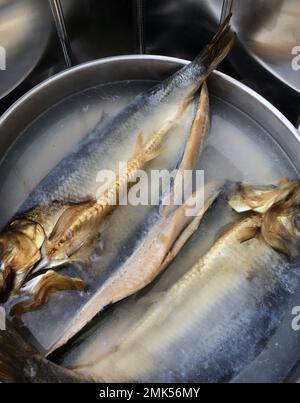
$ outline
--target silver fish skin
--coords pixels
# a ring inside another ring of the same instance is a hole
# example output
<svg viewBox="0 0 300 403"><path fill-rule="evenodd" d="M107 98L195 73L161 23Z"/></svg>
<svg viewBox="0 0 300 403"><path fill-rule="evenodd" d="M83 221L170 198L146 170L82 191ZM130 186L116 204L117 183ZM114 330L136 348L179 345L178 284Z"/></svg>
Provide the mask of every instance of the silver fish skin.
<svg viewBox="0 0 300 403"><path fill-rule="evenodd" d="M164 123L174 118L178 110L201 86L205 80L227 55L233 46L235 35L230 29L229 17L222 25L211 41L195 59L195 60L155 87L138 96L126 107L114 117L101 123L40 183L20 208L21 213L37 205L54 201L79 201L88 197L95 197L97 185L95 179L98 172L103 169L117 170L116 154L121 150L123 161L129 161L135 143L136 135L139 131L143 132L144 140L147 141L149 136Z"/></svg>
<svg viewBox="0 0 300 403"><path fill-rule="evenodd" d="M108 337L111 330L117 335L115 342L105 347L98 336L92 332L64 363L83 375L88 375L95 379L99 376L107 382L166 382L201 381L208 382L229 380L254 359L280 322L286 302L298 283L297 275L288 269L288 260L285 247L287 235L296 243L299 257L300 226L299 213L300 182L285 180L276 190L276 198L273 197L274 188L261 199L261 207L268 201L269 208L262 213L254 213L242 218L222 235L204 256L171 287L159 295L138 322L132 321L130 326L126 327L126 315L130 315L130 304L127 310L125 301L123 309L116 315L120 322L108 323L108 331L105 327L99 329L102 337ZM289 256L294 257L294 249L289 249ZM238 195L230 200L237 201ZM256 194L253 188L251 195ZM269 203L271 197L274 203Z"/></svg>
<svg viewBox="0 0 300 403"><path fill-rule="evenodd" d="M55 227L56 222L52 219L49 224L49 210L55 210L55 217L63 214L69 204L97 198L97 173L102 170L108 170L117 174L121 157L123 161L129 161L132 156L136 135L141 132L146 145L154 132L176 120L180 111L189 103L195 93L213 70L226 56L233 46L235 36L230 29L230 16L220 27L218 31L211 41L194 61L166 80L149 91L139 96L116 116L99 126L63 160L36 188L20 208L19 213L4 229L0 235L1 249L0 290L1 298L6 299L11 287L17 292L28 273L42 258L42 250L46 244L47 238ZM26 218L26 214L33 210L33 217ZM58 260L64 261L58 252ZM15 272L19 278L15 281ZM24 215L26 220L21 220ZM7 284L13 283L12 287Z"/></svg>
<svg viewBox="0 0 300 403"><path fill-rule="evenodd" d="M60 347L76 334L98 313L107 306L135 293L153 281L168 265L172 261L188 239L198 227L205 213L210 207L220 192L221 184L212 183L205 188L199 189L195 192L180 206L173 203L167 204L161 207L157 220L147 234L141 241L134 252L99 288L93 296L65 327L63 335L48 349L48 354ZM209 97L206 83L204 83L200 93L196 114L185 149L173 186L164 196L175 200L181 192L181 173L185 170L192 170L202 151L204 143L208 134L210 125L209 102ZM187 207L197 195L200 207L194 218L186 213Z"/></svg>
<svg viewBox="0 0 300 403"><path fill-rule="evenodd" d="M274 227L284 244L287 233L299 243L300 237L300 182L285 180L277 190L274 200L274 188L260 200L262 205L268 202L270 208L262 214L254 213L247 217L243 217L222 235L204 256L181 278L167 291L163 292L138 322L134 321L129 329L119 335L120 342L107 350L102 348L100 356L97 341L90 330L90 337L86 338L87 346L79 346L79 354L67 359L69 369L65 369L48 361L32 346L28 343L8 323L8 329L0 332L0 382L73 382L96 381L100 382L115 381L181 381L185 380L224 381L242 369L245 363L235 366L233 362L255 357L259 352L250 343L253 338L267 342L266 338L277 323L278 317L273 318L270 310L281 304L284 294L290 294L295 282L289 283L286 274L286 256L278 251L278 241L275 246L267 234L268 228L274 237ZM243 196L243 205L251 205L252 196L257 190L251 189L249 202ZM239 194L230 199L236 207ZM249 332L250 324L258 325ZM118 329L114 326L113 331L115 335ZM275 203L269 204L270 197ZM105 335L102 328L101 339ZM285 191L289 183L289 192ZM259 208L255 202L255 209ZM92 338L92 345L88 345ZM283 196L277 197L280 192Z"/></svg>
<svg viewBox="0 0 300 403"><path fill-rule="evenodd" d="M195 60L168 79L151 90L139 96L119 114L101 125L92 133L65 159L44 179L20 209L20 219L13 220L0 235L1 249L0 292L6 299L11 290L17 293L31 270L37 267L44 249L46 239L55 225L55 220L48 220L49 209L55 209L54 217L59 216L69 203L81 203L83 198L93 198L97 189L96 174L102 169L118 172L119 159L118 155L122 155L122 161L129 161L132 156L137 133L142 131L145 144L156 130L177 118L179 112L191 99L209 75L226 56L232 47L235 35L230 31L229 17L222 25L211 41ZM98 289L104 279L110 276L115 267L110 266L109 270L90 270L83 280L89 284L89 290L92 294ZM77 305L83 303L89 296L82 296L73 305L71 310L77 311ZM37 205L32 216L26 218L28 208ZM85 284L76 282L72 287L82 289ZM48 313L50 317L58 313L55 309ZM35 322L33 318L29 315L28 320ZM89 280L93 276L93 283ZM42 219L40 223L38 216Z"/></svg>

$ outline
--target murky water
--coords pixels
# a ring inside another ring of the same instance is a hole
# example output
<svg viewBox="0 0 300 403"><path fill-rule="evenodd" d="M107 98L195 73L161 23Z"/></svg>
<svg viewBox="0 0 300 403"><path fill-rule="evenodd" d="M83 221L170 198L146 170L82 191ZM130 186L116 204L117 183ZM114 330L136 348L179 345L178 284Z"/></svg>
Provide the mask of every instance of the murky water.
<svg viewBox="0 0 300 403"><path fill-rule="evenodd" d="M112 84L97 87L73 96L54 106L36 120L21 134L0 165L1 227L5 224L19 208L30 193L57 163L63 159L73 147L91 131L101 119L106 119L116 113L137 94L150 87L154 83L137 81ZM297 174L277 143L256 122L240 111L216 97L211 96L212 125L208 141L197 167L204 170L205 181L218 180L242 181L247 183L264 184L277 183L278 179L283 176L294 178ZM117 266L132 253L137 243L151 224L151 217L155 216L155 209L144 206L124 206L116 210L109 219L104 236L104 254L97 262L98 271L71 269L63 269L87 279L94 278L96 287L107 274L107 270ZM143 315L148 305L144 298L145 292L151 301L155 298L155 294L167 289L206 252L220 230L235 218L228 208L220 206L219 211L206 221L175 261L162 276L143 293L143 303L135 304L135 296L126 302L125 309L131 312L125 324L113 320L114 334L120 334L123 326L130 327L139 316ZM53 296L47 305L38 311L24 316L25 324L46 350L60 334L72 316L93 293L92 289L85 293L66 292ZM177 133L168 141L165 153L151 164L151 168L174 168L182 152L183 141L180 132L188 129L188 122L178 128ZM274 302L275 319L270 316L266 319L277 324L284 306L277 307ZM132 148L137 134L132 132L132 142L124 152L124 156L133 152ZM105 336L105 318L103 325L100 318L99 330ZM190 380L188 372L183 379ZM108 345L103 335L102 343ZM96 342L95 349L101 348ZM104 318L109 315L109 309Z"/></svg>

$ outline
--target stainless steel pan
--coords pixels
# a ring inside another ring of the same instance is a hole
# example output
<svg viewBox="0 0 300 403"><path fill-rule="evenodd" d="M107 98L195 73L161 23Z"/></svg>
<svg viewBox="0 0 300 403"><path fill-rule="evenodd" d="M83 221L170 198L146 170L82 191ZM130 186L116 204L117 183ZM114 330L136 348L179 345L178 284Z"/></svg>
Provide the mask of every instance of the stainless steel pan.
<svg viewBox="0 0 300 403"><path fill-rule="evenodd" d="M134 56L113 57L83 64L61 73L51 78L34 88L13 105L0 119L0 156L2 163L0 170L10 154L11 147L22 132L24 136L30 136L34 127L41 121L40 130L50 136L56 131L56 136L65 135L65 128L59 125L60 119L66 118L75 112L64 107L68 102L69 97L73 95L78 97L80 110L84 107L84 96L80 102L80 95L102 84L125 82L129 89L132 81L141 80L144 86L151 85L152 81L162 80L187 62L179 59L156 56ZM209 87L213 102L213 130L218 130L219 136L222 136L222 127L214 124L220 118L234 130L237 137L233 141L224 136L221 141L227 142L229 156L235 157L233 150L235 141L246 132L255 139L260 139L257 145L257 155L245 152L246 158L253 162L259 153L262 157L265 151L262 147L270 147L272 151L270 162L275 171L278 164L283 163L284 168L279 168L275 176L291 172L294 177L299 177L300 169L300 138L296 130L284 116L262 97L237 81L216 71L209 80ZM300 291L293 296L281 325L268 343L266 348L255 361L240 373L237 380L266 381L281 381L287 378L293 370L300 355L300 333L291 329L292 307L300 304ZM15 190L8 188L5 179L0 177L0 194L6 198ZM42 173L34 172L35 179L27 186L34 187L42 177ZM76 119L81 118L74 116L74 132L68 132L72 144L72 137L76 130ZM87 127L83 123L80 127L80 136L86 133ZM19 171L26 170L25 166L18 166ZM17 202L9 207L15 211ZM49 327L49 333L51 337L51 323L47 322ZM63 111L60 116L54 111ZM49 148L45 153L52 154ZM53 123L53 113L56 118Z"/></svg>

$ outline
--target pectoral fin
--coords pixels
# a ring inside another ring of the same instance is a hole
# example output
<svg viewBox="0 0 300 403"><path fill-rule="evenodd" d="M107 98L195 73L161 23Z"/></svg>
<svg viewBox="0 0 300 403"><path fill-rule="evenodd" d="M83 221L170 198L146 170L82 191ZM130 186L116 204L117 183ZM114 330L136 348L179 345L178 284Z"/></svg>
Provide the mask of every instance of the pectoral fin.
<svg viewBox="0 0 300 403"><path fill-rule="evenodd" d="M48 301L50 295L58 291L65 290L86 290L86 285L84 281L78 278L74 277L74 278L64 275L62 275L52 270L48 270L46 273L39 276L27 283L23 290L23 293L32 296L32 298L18 303L12 307L10 314L13 316L20 316L26 312L32 311L38 309L42 305Z"/></svg>
<svg viewBox="0 0 300 403"><path fill-rule="evenodd" d="M94 200L90 200L79 204L75 204L67 208L62 214L55 225L51 234L49 237L49 241L54 242L67 233L67 230L76 219L81 216L83 212L91 206L94 202Z"/></svg>

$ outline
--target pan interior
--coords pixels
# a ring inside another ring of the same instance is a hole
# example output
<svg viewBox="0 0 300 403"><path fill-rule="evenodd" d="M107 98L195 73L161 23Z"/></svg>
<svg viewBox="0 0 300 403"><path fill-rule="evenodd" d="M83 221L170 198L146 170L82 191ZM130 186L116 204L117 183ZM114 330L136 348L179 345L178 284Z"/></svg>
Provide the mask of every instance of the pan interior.
<svg viewBox="0 0 300 403"><path fill-rule="evenodd" d="M155 81L143 80L126 80L93 87L63 99L42 114L20 133L17 139L8 151L0 166L1 226L5 225L28 195L57 163L102 119L106 119L116 113L136 95L153 85ZM297 173L289 160L272 136L250 117L215 94L211 94L212 125L210 135L203 153L197 167L204 170L206 182L219 179L257 184L276 184L283 175L296 179ZM67 292L61 307L62 294L51 297L47 305L39 311L24 315L25 324L43 347L47 349L75 313L84 296ZM203 228L172 265L171 271L167 270L150 288L143 291L143 297L148 291L150 300L155 292L168 288L207 250L223 226L232 219L230 212L220 205L218 219L209 216ZM222 379L231 380L233 376L241 375L245 369L265 348L277 330L285 313L290 309L291 299L298 281L295 271L291 270L283 279L288 288L280 291L280 303L272 299L269 304L272 311L266 318L269 322L263 326L265 334L249 343L252 353L250 358L228 356L228 361L236 359L235 370L229 375L221 376L218 368L215 380ZM118 232L127 232L124 241L119 241L118 260L124 259L128 253L126 249L126 238L138 239L141 233L133 215L118 213L119 224ZM108 315L128 303L133 316L136 312L131 299L108 310L104 316L95 322L95 338L104 325ZM71 346L63 361L67 364L78 351ZM193 370L189 376L188 371L183 380L196 381ZM149 211L138 214L137 220L145 220ZM118 334L118 321L116 321L114 331ZM171 380L179 381L177 373ZM285 343L283 337L275 343ZM136 315L143 314L143 307ZM61 314L62 308L66 314Z"/></svg>

